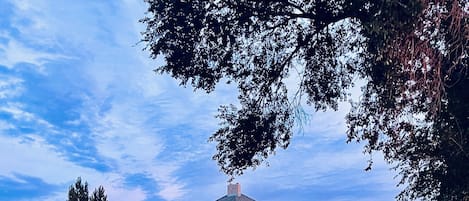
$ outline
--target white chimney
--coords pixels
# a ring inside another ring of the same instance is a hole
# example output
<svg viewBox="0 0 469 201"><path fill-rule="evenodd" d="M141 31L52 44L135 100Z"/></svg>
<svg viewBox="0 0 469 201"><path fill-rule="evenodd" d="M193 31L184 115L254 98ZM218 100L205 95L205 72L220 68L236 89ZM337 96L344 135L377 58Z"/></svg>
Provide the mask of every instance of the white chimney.
<svg viewBox="0 0 469 201"><path fill-rule="evenodd" d="M233 184L230 183L227 188L227 195L232 195L241 196L241 187L239 183Z"/></svg>

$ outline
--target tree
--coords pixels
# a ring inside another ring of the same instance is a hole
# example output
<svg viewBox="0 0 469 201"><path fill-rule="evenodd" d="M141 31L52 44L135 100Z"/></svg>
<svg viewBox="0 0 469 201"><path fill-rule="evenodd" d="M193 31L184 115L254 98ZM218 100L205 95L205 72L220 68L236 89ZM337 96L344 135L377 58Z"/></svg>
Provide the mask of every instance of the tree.
<svg viewBox="0 0 469 201"><path fill-rule="evenodd" d="M86 181L83 185L81 178L82 177L78 177L74 185L71 185L69 189L68 197L68 201L88 201L88 184Z"/></svg>
<svg viewBox="0 0 469 201"><path fill-rule="evenodd" d="M105 191L103 187L101 186L99 186L97 190L96 188L95 190L90 198L90 201L107 201L107 194L106 196Z"/></svg>
<svg viewBox="0 0 469 201"><path fill-rule="evenodd" d="M218 117L221 121L220 127L209 140L217 142L217 152L213 157L224 172L232 176L241 175L246 168L259 166L278 147L287 148L292 134L292 128L303 99L317 110L337 109L339 101L345 101L356 77L366 81L360 100L352 104L352 111L346 116L349 141L365 141L365 153L382 152L386 161L395 164L405 188L397 198L401 200L413 199L458 200L469 199L469 101L468 40L469 34L467 2L455 0L279 0L272 1L235 0L147 0L149 6L146 18L141 20L147 27L142 40L146 43L153 59L162 54L167 62L154 71L161 73L167 73L179 80L181 85L191 85L195 88L211 92L222 79L238 85L240 108L230 105L220 106ZM284 81L290 76L299 76L297 89L290 89Z"/></svg>
<svg viewBox="0 0 469 201"><path fill-rule="evenodd" d="M89 197L88 187L88 183L86 181L83 185L81 178L82 177L78 177L75 183L75 184L70 186L68 196L68 200L66 201L107 201L107 196L105 193L105 191L103 186L99 186L98 188L94 190L93 194Z"/></svg>

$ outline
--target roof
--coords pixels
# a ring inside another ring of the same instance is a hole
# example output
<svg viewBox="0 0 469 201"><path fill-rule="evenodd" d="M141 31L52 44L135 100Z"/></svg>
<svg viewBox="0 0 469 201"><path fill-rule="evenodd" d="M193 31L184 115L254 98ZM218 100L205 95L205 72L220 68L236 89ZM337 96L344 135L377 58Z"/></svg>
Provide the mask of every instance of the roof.
<svg viewBox="0 0 469 201"><path fill-rule="evenodd" d="M216 200L217 201L255 201L255 200L243 194L240 195L242 196L230 195L226 195Z"/></svg>

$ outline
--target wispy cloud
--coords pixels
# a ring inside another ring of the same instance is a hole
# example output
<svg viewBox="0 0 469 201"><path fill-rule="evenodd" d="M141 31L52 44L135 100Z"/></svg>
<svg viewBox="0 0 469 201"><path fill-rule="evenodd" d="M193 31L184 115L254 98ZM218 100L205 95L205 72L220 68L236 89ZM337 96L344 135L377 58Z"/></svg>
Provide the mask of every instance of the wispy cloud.
<svg viewBox="0 0 469 201"><path fill-rule="evenodd" d="M219 172L215 162L211 160L215 145L207 143L207 138L217 127L218 122L214 117L219 104L236 103L236 90L233 86L220 84L218 90L210 94L181 87L170 76L155 76L152 71L162 60L151 61L138 43L143 26L137 22L144 13L146 4L142 1L81 1L67 2L44 0L33 1L19 0L5 3L11 8L4 19L8 20L5 26L0 25L0 151L0 186L14 182L29 185L54 187L54 191L12 198L18 200L64 200L68 187L77 176L81 176L91 184L91 188L103 184L111 200L214 200L225 193L226 176ZM269 159L270 167L260 167L236 180L242 182L246 192L259 200L271 200L275 197L300 201L301 197L281 197L278 192L298 194L304 197L323 191L340 194L329 199L357 200L358 193L347 193L356 186L373 186L376 192L391 192L386 189L390 177L385 165L380 165L372 176L362 171L367 159L361 154L359 145L343 148L345 139L343 118L346 108L337 112L314 114L309 125L305 126L303 134L296 135L289 149L278 153Z"/></svg>
<svg viewBox="0 0 469 201"><path fill-rule="evenodd" d="M23 88L22 84L23 80L19 78L11 76L1 75L0 76L0 100L3 99L8 98L15 97L20 94L23 90Z"/></svg>
<svg viewBox="0 0 469 201"><path fill-rule="evenodd" d="M39 52L35 49L29 48L17 41L13 38L7 38L8 42L5 44L0 44L0 65L4 66L11 69L12 68L19 64L30 64L34 66L37 71L42 73L46 73L45 71L44 64L48 63L48 62L60 59L69 59L70 57L64 55L44 52Z"/></svg>
<svg viewBox="0 0 469 201"><path fill-rule="evenodd" d="M70 181L70 175L74 175L77 173L81 173L85 175L98 175L97 171L79 166L67 160L60 154L56 151L56 147L47 143L42 137L35 135L24 135L20 137L9 137L0 135L0 147L1 153L16 153L14 154L2 154L2 160L7 162L2 164L0 168L0 174L14 179L16 178L15 174L26 174L42 179L47 182L58 184L65 183Z"/></svg>
<svg viewBox="0 0 469 201"><path fill-rule="evenodd" d="M48 122L32 113L22 110L23 104L19 103L9 102L4 105L5 106L0 106L0 112L2 112L6 113L10 115L15 119L19 121L22 121L34 124L38 124L38 125L46 127L48 129L53 129L54 126Z"/></svg>
<svg viewBox="0 0 469 201"><path fill-rule="evenodd" d="M174 200L183 195L183 184L174 176L174 171L178 169L178 164L171 164L171 161L165 161L158 159L159 155L165 147L164 141L158 135L158 127L151 123L151 119L146 119L148 113L144 110L139 110L139 104L127 99L124 103L115 99L110 103L108 111L96 113L89 123L92 127L96 142L96 146L99 154L111 159L112 163L119 173L126 175L130 174L143 173L148 175L157 182L161 189L159 195L168 200ZM84 112L90 114L94 112Z"/></svg>
<svg viewBox="0 0 469 201"><path fill-rule="evenodd" d="M162 186L159 195L167 200L175 200L183 194L183 187L172 174L178 165L162 165L155 163L156 157L164 145L155 134L155 129L146 125L150 120L145 118L146 113L138 111L140 104L146 104L138 100L139 93L129 93L133 98L112 95L130 89L138 89L148 94L157 95L152 88L139 89L134 83L143 73L136 74L134 70L126 68L132 63L132 59L120 59L123 63L112 67L114 58L125 58L126 51L137 51L132 46L135 42L119 33L115 34L99 28L97 19L112 26L121 23L111 20L113 16L107 16L83 18L78 16L90 12L82 4L77 7L65 6L50 7L46 1L35 2L15 1L16 15L14 25L22 34L16 37L27 38L27 45L17 41L14 37L7 37L7 43L1 45L3 66L11 69L20 64L30 64L37 67L40 73L59 70L45 66L57 61L69 58L62 55L66 50L55 53L42 49L44 46L59 47L58 41L73 45L83 45L84 51L78 54L89 54L87 66L81 66L79 72L89 75L88 84L88 92L82 92L81 107L72 109L81 113L78 119L66 121L68 125L86 127L90 127L89 134L86 129L73 132L52 122L46 121L37 114L28 111L22 106L29 103L9 102L0 110L10 115L18 122L34 122L38 124L38 134L30 135L22 134L17 137L1 136L4 149L14 149L16 154L6 159L16 162L2 168L0 174L15 178L15 172L25 173L55 184L67 183L77 175L83 175L91 182L104 184L111 198L118 200L143 200L147 197L143 190L132 190L122 191L126 188L119 184L124 175L139 172L149 173ZM70 161L76 152L69 150L59 150L60 146L41 136L43 132L52 130L55 126L61 137L60 143L78 148L73 143L84 136L93 136L91 143L96 147L96 154L101 156L101 163L108 163L112 168L112 172L101 172L95 169L81 166L77 161ZM14 86L21 84L22 79L10 79L1 83L3 97L7 99L20 92L13 92ZM100 41L107 37L101 34L110 34L109 36L127 40L128 43L121 43L116 47L112 40ZM57 16L64 13L61 8L69 9L62 19L79 20L77 24L70 24L58 20ZM100 11L109 14L107 5L94 4L95 11ZM39 162L49 165L38 167L29 172L28 167ZM70 133L69 141L61 134ZM125 88L125 83L130 83L135 86ZM83 80L68 80L69 84ZM50 165L56 166L56 171L49 169ZM76 31L89 34L71 33ZM128 23L134 25L137 21ZM27 24L21 23L28 20ZM148 69L149 75L152 69ZM8 128L6 122L4 127Z"/></svg>

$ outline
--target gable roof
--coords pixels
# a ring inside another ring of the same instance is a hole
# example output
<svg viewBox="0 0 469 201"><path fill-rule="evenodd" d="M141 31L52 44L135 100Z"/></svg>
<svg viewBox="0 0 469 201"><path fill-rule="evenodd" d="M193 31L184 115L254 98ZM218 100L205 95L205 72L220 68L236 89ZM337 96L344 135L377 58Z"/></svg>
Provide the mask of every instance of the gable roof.
<svg viewBox="0 0 469 201"><path fill-rule="evenodd" d="M226 195L216 200L217 201L255 201L255 200L243 194L240 195L242 196L230 195Z"/></svg>

